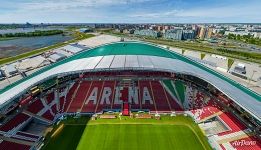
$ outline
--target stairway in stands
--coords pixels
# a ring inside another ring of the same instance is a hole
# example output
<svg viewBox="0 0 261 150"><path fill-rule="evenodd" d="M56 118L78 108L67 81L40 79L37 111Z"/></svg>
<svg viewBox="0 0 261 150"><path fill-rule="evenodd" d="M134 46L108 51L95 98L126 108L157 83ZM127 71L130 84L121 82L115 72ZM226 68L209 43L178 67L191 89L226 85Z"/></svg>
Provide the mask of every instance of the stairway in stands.
<svg viewBox="0 0 261 150"><path fill-rule="evenodd" d="M127 116L131 115L130 114L130 105L128 100L129 88L129 87L133 87L135 86L135 82L131 80L124 80L120 82L119 83L119 87L122 87L122 92L121 92L122 94L120 99L123 101L122 108L122 115Z"/></svg>

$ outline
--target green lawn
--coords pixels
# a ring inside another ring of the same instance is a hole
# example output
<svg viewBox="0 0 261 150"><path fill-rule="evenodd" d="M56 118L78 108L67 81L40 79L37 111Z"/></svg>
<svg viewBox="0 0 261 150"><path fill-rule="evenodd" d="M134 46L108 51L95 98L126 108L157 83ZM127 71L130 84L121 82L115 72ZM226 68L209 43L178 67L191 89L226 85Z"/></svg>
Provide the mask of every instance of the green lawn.
<svg viewBox="0 0 261 150"><path fill-rule="evenodd" d="M48 144L44 149L49 150L74 150L77 146L83 132L84 132L85 126L86 125L66 125L61 133L56 136L52 138L50 138L50 140Z"/></svg>
<svg viewBox="0 0 261 150"><path fill-rule="evenodd" d="M191 118L182 116L173 117L165 116L161 120L149 119L131 119L129 118L106 120L99 119L94 121L87 121L83 118L77 119L70 118L62 122L65 126L63 130L59 134L52 138L50 136L46 138L44 149L49 150L55 150L59 149L66 150L72 150L74 149L81 150L140 150L199 150L204 149L209 150L211 149L206 138L197 125L193 122ZM58 126L56 126L52 132L53 133Z"/></svg>
<svg viewBox="0 0 261 150"><path fill-rule="evenodd" d="M150 125L136 124L129 125L123 124L117 125L111 124L109 125L91 125L86 127L79 144L77 150L123 150L169 150L181 150L185 148L187 150L199 150L204 149L195 135L192 130L188 127L181 125Z"/></svg>

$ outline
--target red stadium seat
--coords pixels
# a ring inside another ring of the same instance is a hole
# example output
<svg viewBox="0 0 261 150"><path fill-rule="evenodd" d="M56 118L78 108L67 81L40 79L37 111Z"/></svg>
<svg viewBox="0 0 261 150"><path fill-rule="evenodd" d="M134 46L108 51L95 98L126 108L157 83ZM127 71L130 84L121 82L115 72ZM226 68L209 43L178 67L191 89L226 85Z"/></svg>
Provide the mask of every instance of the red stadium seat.
<svg viewBox="0 0 261 150"><path fill-rule="evenodd" d="M101 97L100 97L98 106L96 110L96 112L99 112L103 110L104 109L111 109L113 105L113 103L115 92L116 81L104 81L103 89L101 95Z"/></svg>
<svg viewBox="0 0 261 150"><path fill-rule="evenodd" d="M2 126L0 128L1 131L6 131L6 132L13 129L14 128L23 123L30 118L29 116L23 113L20 113L17 115L8 122Z"/></svg>
<svg viewBox="0 0 261 150"><path fill-rule="evenodd" d="M54 92L49 93L46 97L46 101L48 101L45 103L50 104L54 99Z"/></svg>
<svg viewBox="0 0 261 150"><path fill-rule="evenodd" d="M68 109L69 105L72 100L72 97L74 93L78 86L79 82L78 82L74 83L74 84L70 89L66 96L65 100L64 109L63 107L64 112Z"/></svg>
<svg viewBox="0 0 261 150"><path fill-rule="evenodd" d="M168 112L166 111L171 111L171 108L165 93L163 88L159 81L151 81L151 86L156 105L157 109L157 111L163 111Z"/></svg>
<svg viewBox="0 0 261 150"><path fill-rule="evenodd" d="M41 100L39 99L35 100L31 105L29 105L27 109L28 111L33 113L36 114L45 107L43 106L45 105L43 105Z"/></svg>
<svg viewBox="0 0 261 150"><path fill-rule="evenodd" d="M0 148L3 150L29 150L30 148L30 146L16 143L7 141L2 141L0 144Z"/></svg>
<svg viewBox="0 0 261 150"><path fill-rule="evenodd" d="M142 109L150 109L152 111L156 111L156 106L155 106L152 93L150 83L149 81L139 81L138 84L139 82L139 87L140 91L139 89L141 104L142 102Z"/></svg>
<svg viewBox="0 0 261 150"><path fill-rule="evenodd" d="M74 98L73 98L68 110L66 111L69 112L76 112L80 110L88 93L87 93L90 87L91 83L91 81L82 81L82 83L80 83L80 85L77 91L76 90L76 94Z"/></svg>
<svg viewBox="0 0 261 150"><path fill-rule="evenodd" d="M51 121L53 121L54 117L51 113L50 110L47 111L41 116Z"/></svg>
<svg viewBox="0 0 261 150"><path fill-rule="evenodd" d="M84 103L81 112L84 112L91 113L95 112L96 106L97 103L101 96L101 92L103 87L103 81L93 81L91 86L87 94L87 98Z"/></svg>

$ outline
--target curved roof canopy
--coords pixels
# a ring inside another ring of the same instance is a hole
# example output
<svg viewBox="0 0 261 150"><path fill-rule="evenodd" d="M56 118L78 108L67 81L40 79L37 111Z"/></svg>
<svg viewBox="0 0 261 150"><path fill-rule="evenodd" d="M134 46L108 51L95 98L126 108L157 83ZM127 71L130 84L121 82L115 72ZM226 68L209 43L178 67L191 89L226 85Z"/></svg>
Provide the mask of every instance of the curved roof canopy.
<svg viewBox="0 0 261 150"><path fill-rule="evenodd" d="M51 65L42 69L27 77L12 84L0 91L0 107L18 97L27 90L39 83L47 79L60 75L73 74L72 73L104 70L123 70L127 69L146 70L156 70L167 71L184 74L193 75L207 81L225 94L235 102L258 119L261 120L261 95L252 91L247 88L207 67L188 58L182 55L155 45L146 43L136 42L119 42L100 46L95 48L84 51L73 56Z"/></svg>

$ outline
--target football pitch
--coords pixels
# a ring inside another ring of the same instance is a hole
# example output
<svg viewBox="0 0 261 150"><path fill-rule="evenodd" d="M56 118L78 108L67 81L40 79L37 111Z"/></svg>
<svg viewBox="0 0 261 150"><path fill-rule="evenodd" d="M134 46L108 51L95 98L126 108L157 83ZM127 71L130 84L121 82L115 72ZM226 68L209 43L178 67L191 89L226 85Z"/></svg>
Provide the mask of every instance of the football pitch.
<svg viewBox="0 0 261 150"><path fill-rule="evenodd" d="M129 150L199 150L207 150L211 149L208 143L206 138L198 127L190 118L186 117L177 117L173 118L169 117L166 117L159 120L148 119L144 120L129 119L123 120L116 119L108 120L103 120L101 119L93 121L89 121L85 124L81 121L72 121L64 122L64 128L56 135L50 138L46 144L43 149L54 150L58 149L69 150L73 149L82 150Z"/></svg>

